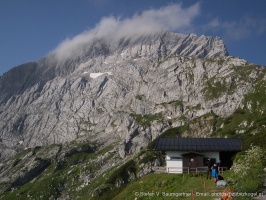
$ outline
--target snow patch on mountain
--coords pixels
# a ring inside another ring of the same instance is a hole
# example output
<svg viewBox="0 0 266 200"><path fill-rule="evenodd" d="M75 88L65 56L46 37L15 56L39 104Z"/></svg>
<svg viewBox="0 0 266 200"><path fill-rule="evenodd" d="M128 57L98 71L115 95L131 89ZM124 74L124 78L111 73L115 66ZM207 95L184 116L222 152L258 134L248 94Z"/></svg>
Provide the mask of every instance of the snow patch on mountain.
<svg viewBox="0 0 266 200"><path fill-rule="evenodd" d="M94 79L99 77L103 75L109 75L107 76L113 75L112 72L105 72L101 73L101 72L96 73L84 72L81 74L89 74L89 77Z"/></svg>

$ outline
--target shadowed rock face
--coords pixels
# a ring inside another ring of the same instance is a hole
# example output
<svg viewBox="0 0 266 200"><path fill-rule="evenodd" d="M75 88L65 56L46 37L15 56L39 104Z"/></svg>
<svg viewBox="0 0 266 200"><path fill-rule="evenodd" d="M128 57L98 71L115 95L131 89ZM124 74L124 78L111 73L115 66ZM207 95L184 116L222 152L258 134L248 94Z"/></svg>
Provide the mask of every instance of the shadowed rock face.
<svg viewBox="0 0 266 200"><path fill-rule="evenodd" d="M120 141L120 156L122 157L131 152L140 150L165 130L183 124L179 117L184 116L189 120L210 112L214 112L218 115L227 115L231 113L240 105L244 94L248 93L252 88L249 80L241 81L232 91L230 87L234 82L237 75L234 70L234 66L248 65L247 61L236 58L229 57L222 39L202 36L198 37L194 34L186 35L169 32L132 38L121 38L118 43L107 42L106 40L98 40L84 45L80 54L64 60L57 58L56 53L38 61L21 65L12 69L0 77L0 137L4 140L0 145L1 157L8 157L21 148L58 143L69 141L82 137L103 142ZM89 73L104 73L110 72L94 79L90 78ZM252 72L252 80L258 78L257 69ZM209 91L219 87L220 94ZM167 122L171 119L171 125Z"/></svg>

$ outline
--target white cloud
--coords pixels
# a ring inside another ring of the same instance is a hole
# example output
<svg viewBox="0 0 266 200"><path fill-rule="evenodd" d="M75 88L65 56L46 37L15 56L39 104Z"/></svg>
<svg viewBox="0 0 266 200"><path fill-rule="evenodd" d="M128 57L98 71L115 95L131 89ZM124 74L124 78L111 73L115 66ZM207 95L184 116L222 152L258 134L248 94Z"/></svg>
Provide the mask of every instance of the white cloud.
<svg viewBox="0 0 266 200"><path fill-rule="evenodd" d="M213 19L207 24L207 29L212 29L210 30L217 29L220 27L220 23L221 23L219 19L217 18Z"/></svg>
<svg viewBox="0 0 266 200"><path fill-rule="evenodd" d="M104 17L93 29L85 31L82 33L70 39L67 39L60 44L54 51L58 58L67 58L71 56L77 56L81 53L83 45L95 39L103 39L114 42L121 38L126 37L130 37L138 35L148 34L152 34L164 30L169 30L183 32L191 28L192 22L195 17L199 15L200 11L200 7L199 2L187 8L183 8L181 4L172 4L161 8L156 10L152 9L144 11L140 14L136 14L130 18L123 19L112 16L108 17Z"/></svg>

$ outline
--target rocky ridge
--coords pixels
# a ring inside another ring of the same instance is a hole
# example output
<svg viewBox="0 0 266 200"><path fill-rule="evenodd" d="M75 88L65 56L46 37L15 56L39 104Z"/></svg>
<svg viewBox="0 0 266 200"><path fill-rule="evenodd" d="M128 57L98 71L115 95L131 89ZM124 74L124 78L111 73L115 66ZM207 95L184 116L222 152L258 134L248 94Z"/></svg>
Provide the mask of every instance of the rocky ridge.
<svg viewBox="0 0 266 200"><path fill-rule="evenodd" d="M92 140L120 142L120 156L122 157L131 152L139 151L165 130L183 124L187 121L207 113L213 112L221 116L227 116L240 106L243 96L252 90L252 81L258 78L260 71L259 67L251 71L249 80L238 80L238 74L234 71L237 66L251 65L247 61L229 56L222 39L196 35L194 34L186 35L168 32L164 32L159 34L139 36L132 38L121 38L117 44L109 43L103 39L94 41L83 46L82 53L62 61L53 55L32 63L24 64L13 69L1 76L0 81L0 126L2 142L0 146L2 157L6 157L25 147L43 146L55 143L62 143L84 137ZM111 72L113 75L104 75L94 79L90 78L88 74L97 72ZM216 88L219 94L212 94Z"/></svg>

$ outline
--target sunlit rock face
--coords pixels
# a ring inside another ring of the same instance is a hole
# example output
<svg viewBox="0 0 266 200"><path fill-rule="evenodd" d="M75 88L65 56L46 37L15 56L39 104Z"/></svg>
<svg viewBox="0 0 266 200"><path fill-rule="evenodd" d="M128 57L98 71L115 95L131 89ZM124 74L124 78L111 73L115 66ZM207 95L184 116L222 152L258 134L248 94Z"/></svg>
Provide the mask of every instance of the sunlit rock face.
<svg viewBox="0 0 266 200"><path fill-rule="evenodd" d="M249 65L247 61L237 58L230 57L223 42L220 38L214 38L192 34L187 35L170 32L161 32L154 34L124 38L114 41L109 41L105 38L91 41L82 45L75 55L63 59L58 57L55 53L35 62L23 64L12 69L0 77L0 134L1 140L0 145L1 157L7 157L24 148L55 143L62 143L84 137L93 141L118 143L120 156L124 157L129 153L139 151L164 131L172 127L180 126L187 121L211 112L221 116L226 116L233 112L240 105L244 95L251 90L252 86L249 81L239 80L239 84L235 85L237 75L233 66ZM255 71L251 71L252 79L256 79L259 75ZM219 92L212 92L216 87ZM234 88L229 88L234 84Z"/></svg>

